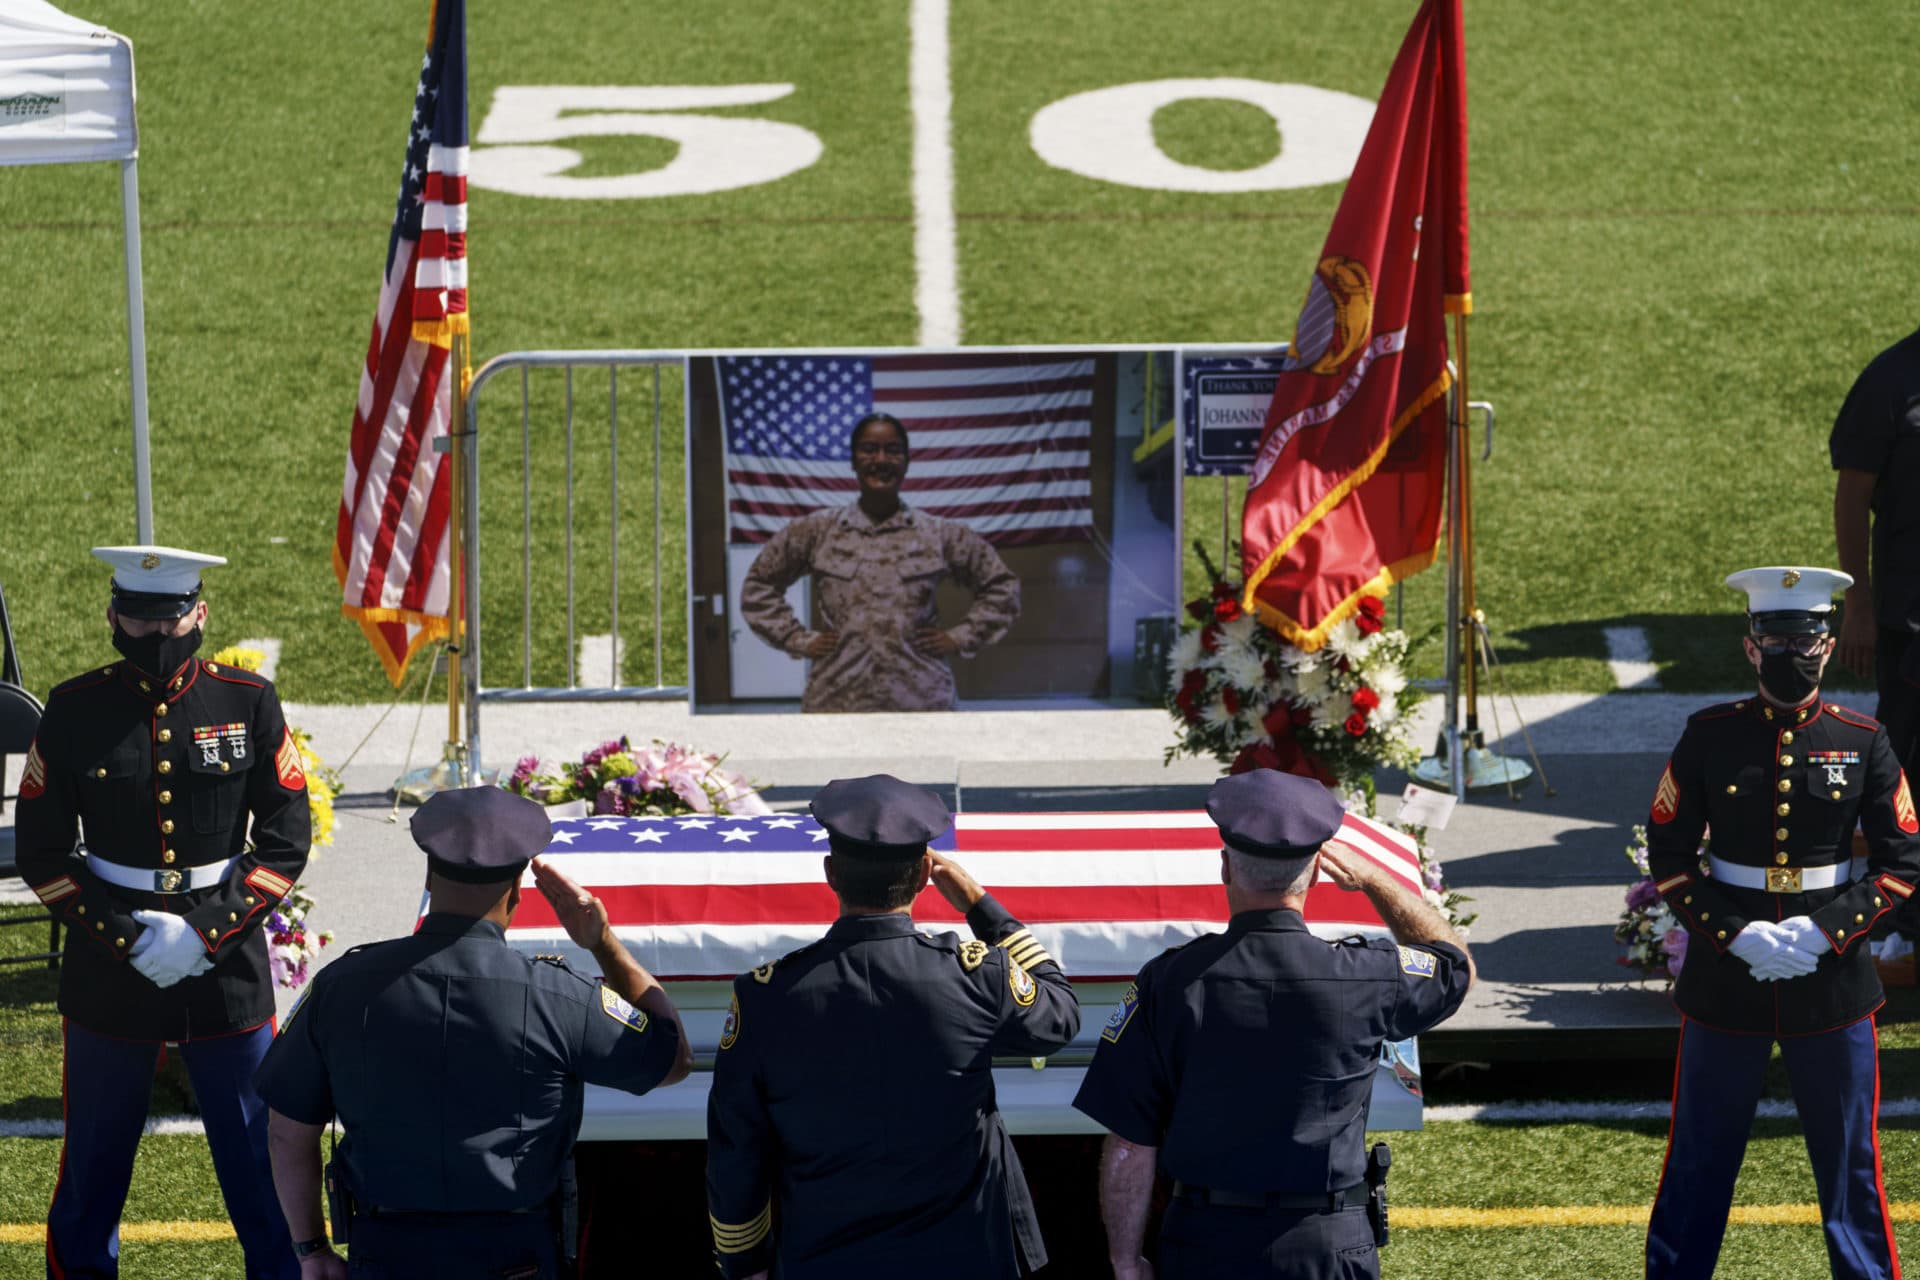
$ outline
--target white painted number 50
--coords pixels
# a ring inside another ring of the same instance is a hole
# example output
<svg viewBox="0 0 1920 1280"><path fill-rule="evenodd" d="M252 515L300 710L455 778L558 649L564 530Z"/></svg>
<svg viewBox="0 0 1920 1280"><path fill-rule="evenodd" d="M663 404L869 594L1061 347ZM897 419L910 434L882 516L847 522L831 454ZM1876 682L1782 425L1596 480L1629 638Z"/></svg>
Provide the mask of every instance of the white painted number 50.
<svg viewBox="0 0 1920 1280"><path fill-rule="evenodd" d="M1172 79L1126 84L1081 93L1050 103L1031 118L1030 143L1040 158L1053 167L1101 181L1145 189L1214 193L1250 192L1306 187L1342 181L1350 175L1371 122L1375 104L1350 94L1309 85L1222 77ZM1155 113L1172 103L1199 99L1225 100L1254 106L1271 116L1281 146L1271 161L1243 170L1219 170L1183 163L1166 154L1154 136Z"/></svg>
<svg viewBox="0 0 1920 1280"><path fill-rule="evenodd" d="M715 86L503 86L497 89L470 156L469 181L473 186L516 195L562 199L628 199L703 194L771 183L813 165L824 151L820 137L804 127L779 121L696 114L694 110L763 104L785 98L794 91L791 84ZM664 167L642 172L596 177L567 176L583 159L578 151L545 143L590 136L647 136L677 142L677 152Z"/></svg>

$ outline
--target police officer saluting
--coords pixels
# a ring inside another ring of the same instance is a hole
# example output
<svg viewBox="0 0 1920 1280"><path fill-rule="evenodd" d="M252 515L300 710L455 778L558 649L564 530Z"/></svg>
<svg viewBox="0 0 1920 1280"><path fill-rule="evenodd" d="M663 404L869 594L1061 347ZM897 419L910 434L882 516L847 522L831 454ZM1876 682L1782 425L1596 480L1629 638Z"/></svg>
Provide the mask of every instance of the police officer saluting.
<svg viewBox="0 0 1920 1280"><path fill-rule="evenodd" d="M1157 1275L1143 1251L1156 1165L1176 1180L1158 1241L1158 1277L1209 1280L1261 1276L1346 1280L1379 1274L1367 1183L1377 1178L1363 1150L1369 1099L1382 1043L1416 1035L1452 1015L1466 995L1474 971L1465 946L1437 912L1373 861L1332 842L1342 826L1342 806L1324 786L1311 779L1267 769L1222 778L1211 790L1207 807L1223 838L1222 879L1231 915L1227 930L1172 949L1148 963L1109 1020L1074 1105L1110 1131L1102 1149L1099 1192L1114 1273L1123 1280ZM1319 870L1341 887L1365 892L1396 939L1323 941L1310 932L1300 913Z"/></svg>
<svg viewBox="0 0 1920 1280"><path fill-rule="evenodd" d="M23 771L17 817L17 861L23 878L68 928L57 999L63 1019L65 1144L47 1227L48 1273L65 1277L117 1275L118 1229L162 1042L177 1042L201 1109L212 1158L251 1277L296 1275L287 1232L267 1178L266 1114L249 1081L273 1034L274 995L261 923L298 880L310 850L310 820L304 775L272 684L258 675L195 659L209 607L200 598L200 570L225 560L159 546L95 548L114 568L108 621L122 659L55 687Z"/></svg>
<svg viewBox="0 0 1920 1280"><path fill-rule="evenodd" d="M1079 1008L1062 970L1037 941L958 865L927 847L951 825L945 804L926 790L879 775L827 784L811 805L830 842L825 878L840 900L841 916L822 940L735 980L734 1003L720 1039L708 1112L708 1196L718 1262L725 1277L834 1278L913 1277L917 1280L1000 1280L1040 1267L1046 1260L1025 1179L997 1109L991 1067L995 1055L1047 1055L1069 1043L1079 1027ZM931 879L948 904L965 914L974 939L916 930L910 904Z"/></svg>
<svg viewBox="0 0 1920 1280"><path fill-rule="evenodd" d="M321 1129L337 1115L345 1129L333 1175L352 1207L345 1211L354 1274L377 1277L498 1276L544 1280L558 1274L558 1182L579 1130L584 1082L637 1094L683 1079L693 1065L691 1051L670 998L612 934L603 903L544 862L532 863L537 886L574 942L592 953L605 977L598 985L553 957L528 957L506 945L505 932L519 903L521 875L551 837L542 806L494 787L437 793L415 814L410 830L428 856L430 911L412 936L354 948L319 971L259 1069L258 1088L271 1110L273 1178L307 1277L345 1277L346 1265L330 1250L320 1215Z"/></svg>
<svg viewBox="0 0 1920 1280"><path fill-rule="evenodd" d="M1712 1275L1772 1044L1779 1040L1812 1161L1833 1276L1882 1280L1899 1274L1880 1170L1877 1130L1878 1066L1873 1014L1885 1000L1867 944L1875 920L1907 899L1920 879L1920 824L1906 778L1879 723L1820 698L1819 682L1834 645L1828 628L1833 594L1852 579L1817 568L1771 567L1734 573L1725 581L1749 596L1749 631L1743 647L1759 678L1758 696L1704 710L1692 716L1657 786L1648 826L1651 873L1665 900L1689 929L1687 956L1674 991L1682 1022L1669 1153L1648 1228L1647 1276L1663 1279ZM1870 847L1864 868L1853 865L1850 845L1857 822ZM1698 848L1711 827L1711 858L1703 875Z"/></svg>

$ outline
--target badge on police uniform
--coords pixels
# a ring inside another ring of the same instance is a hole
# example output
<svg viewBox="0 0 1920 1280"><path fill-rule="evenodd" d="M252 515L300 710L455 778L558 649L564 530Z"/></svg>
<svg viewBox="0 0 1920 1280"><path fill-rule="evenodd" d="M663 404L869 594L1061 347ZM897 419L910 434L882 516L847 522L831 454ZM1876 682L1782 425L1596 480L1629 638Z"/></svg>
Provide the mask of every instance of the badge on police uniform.
<svg viewBox="0 0 1920 1280"><path fill-rule="evenodd" d="M600 987L600 999L603 1011L610 1017L635 1031L645 1031L648 1022L647 1015L623 998L611 987L603 983Z"/></svg>
<svg viewBox="0 0 1920 1280"><path fill-rule="evenodd" d="M723 1024L718 1047L722 1050L730 1049L737 1040L740 1026L740 1017L737 993L731 1000L729 1012Z"/></svg>
<svg viewBox="0 0 1920 1280"><path fill-rule="evenodd" d="M1433 977L1436 969L1436 957L1433 953L1399 945L1398 950L1402 973L1426 979Z"/></svg>
<svg viewBox="0 0 1920 1280"><path fill-rule="evenodd" d="M1128 1025L1138 1006L1139 1000L1137 983L1132 983L1120 1003L1116 1006L1100 1034L1101 1039L1108 1042L1117 1042Z"/></svg>
<svg viewBox="0 0 1920 1280"><path fill-rule="evenodd" d="M1034 981L1024 968L1010 958L1008 964L1008 978L1011 994L1018 1005L1025 1007L1033 1005L1037 993Z"/></svg>

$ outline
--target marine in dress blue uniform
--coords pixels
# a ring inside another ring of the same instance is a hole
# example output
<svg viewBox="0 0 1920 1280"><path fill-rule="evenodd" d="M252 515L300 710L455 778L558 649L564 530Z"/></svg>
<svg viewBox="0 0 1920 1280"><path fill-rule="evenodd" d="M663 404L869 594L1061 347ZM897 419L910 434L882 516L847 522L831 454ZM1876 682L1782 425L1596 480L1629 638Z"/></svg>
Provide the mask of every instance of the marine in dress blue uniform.
<svg viewBox="0 0 1920 1280"><path fill-rule="evenodd" d="M1717 1260L1736 1180L1773 1042L1781 1044L1815 1176L1833 1276L1882 1280L1899 1275L1880 1168L1877 1132L1878 1064L1873 1014L1885 1000L1867 941L1876 920L1908 899L1920 877L1920 828L1908 782L1879 723L1820 697L1818 683L1832 648L1828 620L1833 592L1851 582L1846 574L1782 566L1737 572L1726 581L1749 594L1749 633L1744 648L1760 675L1758 696L1702 710L1691 718L1658 783L1648 825L1650 871L1666 902L1689 929L1687 955L1673 993L1683 1019L1668 1153L1649 1226L1646 1275L1661 1280L1711 1276ZM1851 841L1857 824L1869 844L1864 866L1854 866ZM1699 850L1711 828L1711 854L1704 870Z"/></svg>
<svg viewBox="0 0 1920 1280"><path fill-rule="evenodd" d="M1374 1233L1368 1218L1364 1132L1381 1043L1417 1035L1454 1013L1464 998L1472 975L1468 955L1439 915L1364 859L1328 844L1341 829L1342 807L1317 780L1259 769L1223 779L1210 792L1208 810L1221 831L1229 903L1235 907L1225 933L1206 934L1149 961L1107 1023L1074 1105L1111 1132L1102 1154L1102 1205L1119 1275L1148 1275L1140 1251L1155 1167L1174 1180L1154 1262L1161 1280L1278 1276L1341 1279L1378 1275ZM1311 934L1299 911L1317 870L1324 867L1344 886L1365 889L1399 940L1351 938L1331 943Z"/></svg>
<svg viewBox="0 0 1920 1280"><path fill-rule="evenodd" d="M737 979L716 1062L708 1112L708 1193L717 1260L727 1278L772 1274L787 1280L896 1276L943 1280L1013 1277L1042 1266L1046 1257L1021 1166L996 1107L991 1069L994 1057L1051 1055L1079 1030L1079 1007L1061 968L1025 928L956 865L926 849L951 823L945 805L923 789L880 775L830 783L811 804L829 839L828 876L844 911L822 940ZM917 928L907 909L930 875L945 898L965 910L973 939Z"/></svg>
<svg viewBox="0 0 1920 1280"><path fill-rule="evenodd" d="M549 868L537 868L540 886L575 939L591 949L610 977L598 984L554 957L529 957L505 944L505 925L519 901L519 879L551 834L543 807L496 787L440 792L416 812L411 833L428 855L434 899L416 934L354 948L320 970L258 1070L258 1090L274 1113L274 1174L303 1258L327 1253L316 1186L320 1127L337 1117L347 1133L335 1152L335 1171L354 1201L348 1244L353 1276L500 1276L526 1280L557 1275L558 1184L578 1132L585 1083L637 1094L684 1076L690 1062L672 1005L605 928L604 908L569 882L560 881L565 896L580 898L571 915ZM630 976L644 978L645 995L634 992Z"/></svg>
<svg viewBox="0 0 1920 1280"><path fill-rule="evenodd" d="M298 880L309 854L311 828L304 773L270 680L195 657L207 611L200 598L200 569L225 560L162 546L96 548L114 566L110 615L121 660L55 687L26 763L17 815L18 864L23 878L68 928L57 999L63 1017L65 1141L47 1228L47 1270L52 1277L112 1276L118 1273L118 1228L162 1043L177 1042L200 1105L211 1155L250 1276L284 1277L298 1272L268 1174L266 1114L249 1080L272 1035L274 992L262 923Z"/></svg>

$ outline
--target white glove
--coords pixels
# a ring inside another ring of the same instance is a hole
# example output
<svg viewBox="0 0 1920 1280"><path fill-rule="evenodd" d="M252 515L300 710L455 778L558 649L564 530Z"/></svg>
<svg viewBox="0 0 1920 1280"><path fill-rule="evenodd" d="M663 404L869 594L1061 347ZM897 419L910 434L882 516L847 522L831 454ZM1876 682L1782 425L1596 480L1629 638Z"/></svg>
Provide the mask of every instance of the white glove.
<svg viewBox="0 0 1920 1280"><path fill-rule="evenodd" d="M131 916L145 927L128 954L133 967L160 988L170 987L185 978L207 972L212 966L204 945L182 917L168 912L136 909Z"/></svg>
<svg viewBox="0 0 1920 1280"><path fill-rule="evenodd" d="M1796 916L1780 921L1777 927L1781 936L1793 949L1810 957L1815 957L1832 949L1831 943L1823 931L1807 916Z"/></svg>
<svg viewBox="0 0 1920 1280"><path fill-rule="evenodd" d="M1784 962L1780 953L1791 950L1773 922L1753 921L1744 927L1729 945L1728 950L1749 965L1757 981L1771 981L1789 975L1778 970Z"/></svg>

